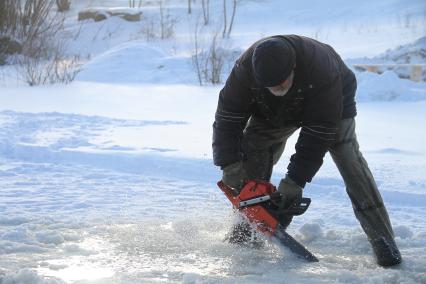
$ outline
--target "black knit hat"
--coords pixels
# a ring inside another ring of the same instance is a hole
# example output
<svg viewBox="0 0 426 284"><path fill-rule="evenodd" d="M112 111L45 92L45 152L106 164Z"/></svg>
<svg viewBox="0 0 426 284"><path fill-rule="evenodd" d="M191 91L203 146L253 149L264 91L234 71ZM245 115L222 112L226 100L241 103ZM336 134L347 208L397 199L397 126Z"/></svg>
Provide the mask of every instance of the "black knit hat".
<svg viewBox="0 0 426 284"><path fill-rule="evenodd" d="M278 38L269 38L258 43L254 50L252 58L253 72L255 78L257 82L266 87L271 87L276 86L283 82L290 74L296 61L296 55L294 50L290 44L286 40Z"/></svg>

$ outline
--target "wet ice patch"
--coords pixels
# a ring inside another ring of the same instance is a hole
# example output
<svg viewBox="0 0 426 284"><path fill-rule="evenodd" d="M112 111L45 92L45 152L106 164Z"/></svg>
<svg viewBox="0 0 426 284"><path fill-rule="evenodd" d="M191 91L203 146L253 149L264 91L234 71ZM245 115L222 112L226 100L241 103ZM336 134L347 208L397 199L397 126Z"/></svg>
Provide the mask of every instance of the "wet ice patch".
<svg viewBox="0 0 426 284"><path fill-rule="evenodd" d="M49 250L46 248L40 247L39 245L33 244L28 244L16 242L8 241L1 241L0 239L0 255L17 254L38 254L47 253Z"/></svg>
<svg viewBox="0 0 426 284"><path fill-rule="evenodd" d="M26 223L31 222L31 219L26 217L20 216L0 216L0 226L17 226Z"/></svg>
<svg viewBox="0 0 426 284"><path fill-rule="evenodd" d="M64 246L63 250L66 254L73 255L82 255L87 256L95 254L97 254L97 252L89 249L86 249L77 244L72 244Z"/></svg>
<svg viewBox="0 0 426 284"><path fill-rule="evenodd" d="M32 236L30 231L29 231L25 228L18 228L20 227L11 230L8 230L2 234L1 235L1 239L6 240L14 241L19 242L30 242L33 240L33 236Z"/></svg>
<svg viewBox="0 0 426 284"><path fill-rule="evenodd" d="M38 242L46 244L50 244L57 245L62 244L65 240L61 233L60 233L56 231L40 231L35 234L35 235Z"/></svg>
<svg viewBox="0 0 426 284"><path fill-rule="evenodd" d="M61 280L57 278L51 277L46 277L38 275L34 270L28 269L22 269L18 271L13 273L9 273L3 276L0 275L0 283L5 284L30 284L28 283L35 284L59 284L66 283Z"/></svg>

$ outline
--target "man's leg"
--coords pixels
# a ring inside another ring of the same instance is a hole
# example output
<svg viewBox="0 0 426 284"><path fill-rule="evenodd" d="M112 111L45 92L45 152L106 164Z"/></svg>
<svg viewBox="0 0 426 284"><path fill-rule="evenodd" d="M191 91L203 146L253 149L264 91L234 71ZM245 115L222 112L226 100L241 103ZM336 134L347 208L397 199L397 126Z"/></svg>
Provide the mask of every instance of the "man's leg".
<svg viewBox="0 0 426 284"><path fill-rule="evenodd" d="M269 181L271 177L273 165L277 163L283 152L288 138L298 127L275 127L266 121L258 119L252 118L248 121L248 125L244 131L243 148L245 155L245 159L242 166L246 175L245 179L257 179ZM253 234L253 228L246 222L239 220L234 226L228 237L229 242L239 244L257 247L261 246L256 234Z"/></svg>
<svg viewBox="0 0 426 284"><path fill-rule="evenodd" d="M270 181L273 167L279 160L284 150L287 140L298 128L293 126L283 127L277 127L267 121L255 118L251 118L244 132L243 143L243 149L245 156L243 164L248 179L258 179L266 181Z"/></svg>
<svg viewBox="0 0 426 284"><path fill-rule="evenodd" d="M388 214L372 174L365 159L363 157L360 151L355 132L355 120L352 118L345 119L340 122L335 144L330 149L330 153L345 183L347 192L351 200L355 214L373 247L375 253L379 264L384 265L393 265L401 262L401 257L394 241L394 235Z"/></svg>

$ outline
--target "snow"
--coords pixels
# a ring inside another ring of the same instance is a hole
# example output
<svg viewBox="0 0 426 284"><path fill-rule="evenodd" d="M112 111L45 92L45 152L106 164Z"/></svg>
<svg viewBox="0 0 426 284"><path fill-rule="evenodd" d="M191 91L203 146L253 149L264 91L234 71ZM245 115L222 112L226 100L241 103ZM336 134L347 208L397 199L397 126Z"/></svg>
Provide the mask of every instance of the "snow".
<svg viewBox="0 0 426 284"><path fill-rule="evenodd" d="M371 58L366 57L350 59L346 62L351 65L356 64L378 65L378 69L379 73L389 73L390 70L402 78L410 78L412 70L412 65L422 66L420 78L424 83L426 80L426 37L422 37L412 43L401 45L393 49L389 49L385 52ZM393 93L400 93L400 90ZM390 65L392 66L385 66Z"/></svg>
<svg viewBox="0 0 426 284"><path fill-rule="evenodd" d="M7 275L3 278L1 283L6 284L24 284L28 283L39 284L59 284L64 282L58 279L52 278L47 278L47 279L40 276L35 272L31 270L27 269L23 269L15 273L8 275Z"/></svg>
<svg viewBox="0 0 426 284"><path fill-rule="evenodd" d="M400 63L422 63L424 64L426 56L426 36L415 41L414 43L400 46L393 50L388 50L383 54L376 56L379 58L390 58L392 61Z"/></svg>
<svg viewBox="0 0 426 284"><path fill-rule="evenodd" d="M162 50L152 47L144 42L131 42L119 46L97 57L85 66L82 71L77 75L77 80L82 81L92 81L110 83L129 83L134 84L141 83L154 84L159 81L165 84L180 84L184 83L191 84L196 84L197 82L191 63L191 58L186 56L167 56ZM104 70L100 74L99 70Z"/></svg>
<svg viewBox="0 0 426 284"><path fill-rule="evenodd" d="M364 155L370 166L386 203L404 261L399 268L383 269L375 263L370 246L354 215L341 177L328 154L323 166L305 192L312 200L311 208L301 217L295 217L288 231L320 258L320 263L307 264L273 242L268 242L260 249L237 248L223 241L235 217L229 203L215 184L222 172L212 164L211 142L212 126L220 85L200 87L191 63L192 36L185 10L186 1L169 1L170 13L181 21L176 25L175 38L162 41L157 38L147 40L141 31L148 18L160 12L155 3L142 9L145 17L141 23L131 23L112 17L102 23L87 21L77 24L76 13L88 3L76 0L66 22L67 32L82 31L70 43L68 53L83 54L86 61L75 82L69 85L27 87L18 82L12 66L0 67L0 156L0 283L242 283L282 283L283 279L290 283L426 283L426 194L426 134L422 129L426 116L426 83L399 79L392 71L381 75L356 72L358 83L357 135ZM264 1L242 1L228 47L233 50L242 50L263 35L278 33L301 33L329 43L351 64L350 57L374 57L380 54L403 54L421 46L425 23L423 1L322 1L307 0L288 3L276 0ZM277 183L282 176L298 136L294 134L273 174L273 182ZM213 1L212 14L221 10L221 3ZM104 6L114 6L118 1L106 1ZM102 6L101 1L92 1L94 6ZM200 7L194 6L195 15Z"/></svg>
<svg viewBox="0 0 426 284"><path fill-rule="evenodd" d="M386 71L382 74L378 74L369 72L362 72L357 74L358 86L359 91L357 97L357 101L361 102L376 101L420 101L426 99L426 83L418 83L408 80L401 80L394 71Z"/></svg>

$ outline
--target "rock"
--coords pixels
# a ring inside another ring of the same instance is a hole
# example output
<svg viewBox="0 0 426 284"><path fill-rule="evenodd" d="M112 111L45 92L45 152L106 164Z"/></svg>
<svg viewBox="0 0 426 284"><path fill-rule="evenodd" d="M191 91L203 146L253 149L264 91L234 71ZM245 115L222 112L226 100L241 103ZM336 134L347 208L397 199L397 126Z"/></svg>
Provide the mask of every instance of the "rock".
<svg viewBox="0 0 426 284"><path fill-rule="evenodd" d="M78 13L78 21L86 20L88 19L92 19L96 21L96 22L101 21L107 19L107 15L100 11L90 10L85 10Z"/></svg>
<svg viewBox="0 0 426 284"><path fill-rule="evenodd" d="M108 14L112 16L117 16L127 21L136 22L136 21L140 21L141 19L142 12L135 13L125 12L120 12L108 11Z"/></svg>
<svg viewBox="0 0 426 284"><path fill-rule="evenodd" d="M118 9L98 8L93 8L85 10L79 12L78 15L78 19L79 21L83 20L92 19L96 21L101 21L106 19L111 16L114 16L119 17L127 21L136 22L136 21L140 21L141 19L142 12L138 10L136 11L131 11L128 9Z"/></svg>

